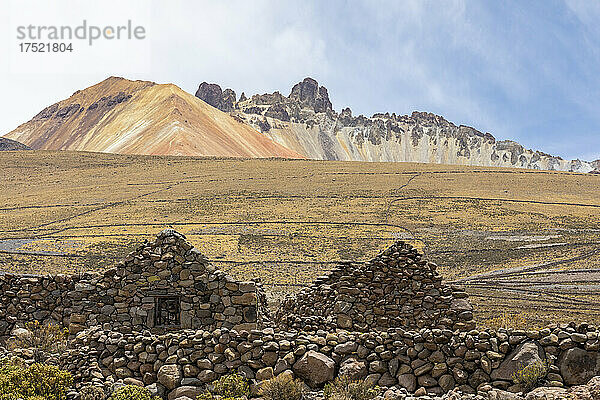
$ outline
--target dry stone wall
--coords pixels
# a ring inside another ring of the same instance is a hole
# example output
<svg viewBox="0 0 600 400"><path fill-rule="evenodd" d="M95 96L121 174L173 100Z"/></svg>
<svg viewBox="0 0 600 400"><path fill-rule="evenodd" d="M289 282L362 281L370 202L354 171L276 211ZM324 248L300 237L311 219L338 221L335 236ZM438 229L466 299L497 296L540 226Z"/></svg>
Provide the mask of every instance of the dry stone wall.
<svg viewBox="0 0 600 400"><path fill-rule="evenodd" d="M325 329L343 329L363 332L397 327L412 328L432 327L455 330L470 330L474 327L472 307L468 301L466 293L460 289L443 284L441 276L437 273L435 264L425 260L419 252L407 243L398 242L365 264L344 263L333 269L330 274L316 280L312 286L285 300L276 315L276 322L284 329L310 330Z"/></svg>
<svg viewBox="0 0 600 400"><path fill-rule="evenodd" d="M536 331L506 330L473 330L466 332L424 328L417 330L392 329L382 332L287 332L270 329L245 331L223 329L178 332L156 335L147 332L126 334L94 328L80 333L75 340L75 349L63 356L63 364L73 372L77 382L92 382L100 384L122 380L142 384L157 393L165 395L182 387L192 390L234 371L242 373L254 383L284 373L300 378L312 388L316 388L342 374L370 380L383 387L400 386L412 392L423 387L428 394L437 394L457 388L467 394L486 387L517 391L521 388L513 384L512 375L518 368L545 360L549 365L548 383L552 386L584 384L594 375L600 375L599 331L595 326L570 324L561 326L555 325Z"/></svg>
<svg viewBox="0 0 600 400"><path fill-rule="evenodd" d="M41 276L0 275L0 297L3 306L0 310L0 339L7 336L15 327L34 320L60 322L74 334L88 327L98 325L108 329L127 331L150 329L155 332L180 329L214 329L220 327L242 329L254 329L266 315L265 297L260 284L252 281L239 282L217 269L180 234L172 230L165 230L152 242L145 242L129 255L117 267L100 274Z"/></svg>

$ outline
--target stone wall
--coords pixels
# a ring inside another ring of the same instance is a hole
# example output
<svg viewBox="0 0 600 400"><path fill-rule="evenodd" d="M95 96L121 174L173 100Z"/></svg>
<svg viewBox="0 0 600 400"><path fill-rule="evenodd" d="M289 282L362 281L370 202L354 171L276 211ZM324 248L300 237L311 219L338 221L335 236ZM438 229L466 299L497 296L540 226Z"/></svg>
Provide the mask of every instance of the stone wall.
<svg viewBox="0 0 600 400"><path fill-rule="evenodd" d="M345 263L332 270L330 274L316 280L313 285L286 299L276 314L276 322L284 329L312 330L321 329L342 329L364 332L374 330L384 330L395 327L413 328L432 327L455 330L469 330L474 328L472 309L465 292L458 288L444 285L441 277L436 271L436 265L423 259L422 255L408 244L402 242L398 242L365 264Z"/></svg>
<svg viewBox="0 0 600 400"><path fill-rule="evenodd" d="M446 392L457 387L467 394L488 386L516 391L520 389L512 384L512 375L520 366L546 360L550 365L549 384L553 386L581 384L600 373L599 330L594 326L570 324L550 327L537 331L489 330L463 332L438 329L405 330L396 328L381 332L357 333L319 331L315 333L277 332L272 329L241 331L218 329L211 331L186 331L159 335L103 331L98 327L82 332L76 337L73 350L63 356L63 363L76 377L76 381L103 384L120 380L141 384L158 393L165 394L180 387L179 391L200 391L201 386L233 371L243 373L254 383L284 373L303 379L310 387L317 388L343 373L355 378L366 378L384 387L401 386L412 392L422 387L430 394Z"/></svg>
<svg viewBox="0 0 600 400"><path fill-rule="evenodd" d="M178 329L212 329L220 327L242 329L254 329L266 315L265 297L260 285L252 281L239 282L217 269L180 234L172 230L165 230L158 235L155 241L142 244L116 267L101 274L38 276L0 275L0 299L3 305L0 309L0 338L5 337L17 326L33 320L58 322L65 326L74 334L88 327L98 325L108 329L142 330L150 329L154 332Z"/></svg>

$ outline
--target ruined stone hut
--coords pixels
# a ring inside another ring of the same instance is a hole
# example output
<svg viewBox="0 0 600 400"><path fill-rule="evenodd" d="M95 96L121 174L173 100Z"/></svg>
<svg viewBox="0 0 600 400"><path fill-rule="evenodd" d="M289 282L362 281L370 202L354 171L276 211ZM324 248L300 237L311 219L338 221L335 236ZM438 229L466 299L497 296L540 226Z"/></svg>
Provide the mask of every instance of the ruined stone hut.
<svg viewBox="0 0 600 400"><path fill-rule="evenodd" d="M282 329L314 330L323 329L327 330L338 329L362 332L400 327L413 329L425 327L466 331L474 328L472 308L467 299L467 294L459 288L445 285L436 270L436 265L424 259L423 255L409 244L399 241L369 261L363 264L350 262L340 264L326 276L317 279L313 285L286 299L278 310L275 319Z"/></svg>
<svg viewBox="0 0 600 400"><path fill-rule="evenodd" d="M172 230L164 230L151 242L146 241L114 268L99 274L32 276L10 274L0 275L0 299L3 306L0 310L0 337L9 335L14 327L33 320L58 322L69 327L71 333L76 333L88 327L99 325L107 329L126 331L142 331L148 329L154 332L183 329L255 329L266 315L265 296L260 285L253 281L239 282L216 268L180 234Z"/></svg>

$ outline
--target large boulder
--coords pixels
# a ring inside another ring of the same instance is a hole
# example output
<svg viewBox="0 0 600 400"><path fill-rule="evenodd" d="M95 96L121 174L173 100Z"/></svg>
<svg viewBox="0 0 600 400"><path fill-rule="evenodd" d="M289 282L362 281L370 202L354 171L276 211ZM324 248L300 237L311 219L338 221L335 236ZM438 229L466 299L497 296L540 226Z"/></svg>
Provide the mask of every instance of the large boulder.
<svg viewBox="0 0 600 400"><path fill-rule="evenodd" d="M169 390L173 389L179 385L183 377L181 367L177 365L173 364L168 364L162 366L159 370L157 376L158 381Z"/></svg>
<svg viewBox="0 0 600 400"><path fill-rule="evenodd" d="M321 353L311 350L304 354L293 366L294 372L310 386L314 388L318 387L327 382L333 380L334 376L335 362L327 356Z"/></svg>
<svg viewBox="0 0 600 400"><path fill-rule="evenodd" d="M563 356L561 357L559 366L564 382L569 385L579 385L587 383L591 378L600 374L600 353L588 351L580 348L571 348L564 352Z"/></svg>
<svg viewBox="0 0 600 400"><path fill-rule="evenodd" d="M25 343L30 342L33 336L33 335L30 331L24 328L15 328L11 333L13 337Z"/></svg>
<svg viewBox="0 0 600 400"><path fill-rule="evenodd" d="M512 381L513 374L525 366L531 365L531 364L545 360L545 354L543 348L534 342L525 342L520 345L504 359L504 360L497 369L493 370L490 376L492 380L501 380Z"/></svg>
<svg viewBox="0 0 600 400"><path fill-rule="evenodd" d="M586 385L574 386L571 390L569 400L585 400L600 399L600 376L592 378Z"/></svg>
<svg viewBox="0 0 600 400"><path fill-rule="evenodd" d="M407 374L402 374L397 377L399 385L404 388L409 392L413 392L416 390L417 384L417 379L414 374L410 373L405 373Z"/></svg>

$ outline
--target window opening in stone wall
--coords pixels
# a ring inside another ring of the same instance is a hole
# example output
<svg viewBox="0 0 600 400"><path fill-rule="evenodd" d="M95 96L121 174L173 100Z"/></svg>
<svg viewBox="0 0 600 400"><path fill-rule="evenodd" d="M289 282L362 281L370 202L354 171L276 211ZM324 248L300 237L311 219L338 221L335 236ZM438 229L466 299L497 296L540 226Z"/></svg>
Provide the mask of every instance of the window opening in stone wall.
<svg viewBox="0 0 600 400"><path fill-rule="evenodd" d="M168 297L155 297L155 326L162 326L166 327L173 326L180 326L180 299L177 297Z"/></svg>

